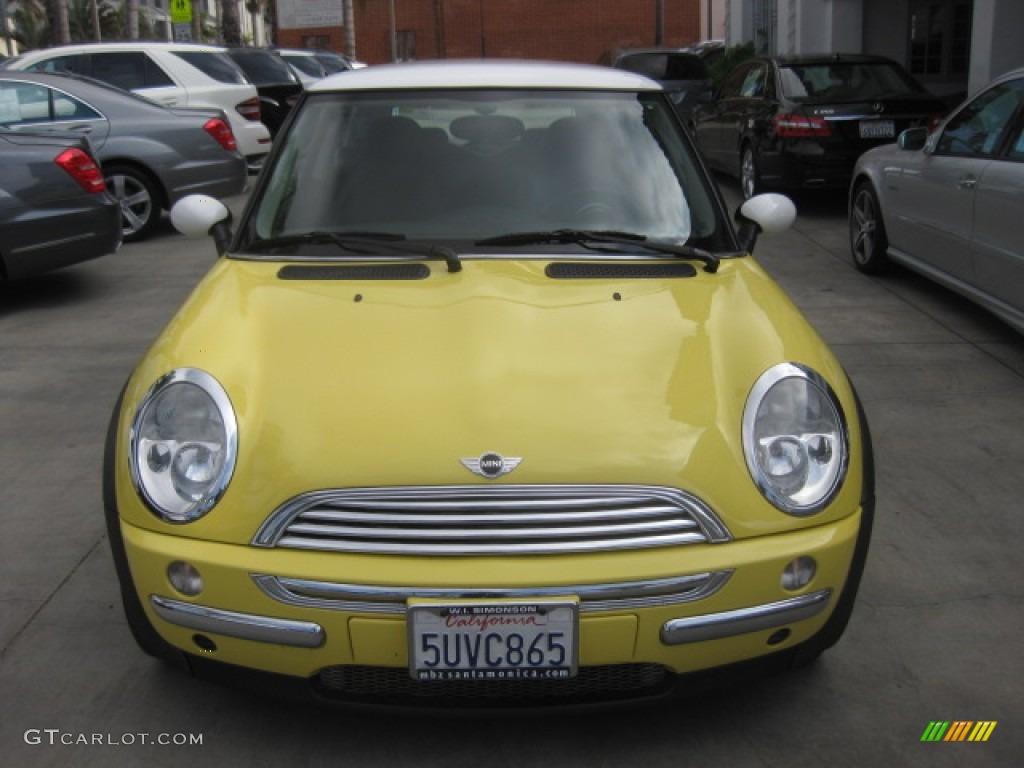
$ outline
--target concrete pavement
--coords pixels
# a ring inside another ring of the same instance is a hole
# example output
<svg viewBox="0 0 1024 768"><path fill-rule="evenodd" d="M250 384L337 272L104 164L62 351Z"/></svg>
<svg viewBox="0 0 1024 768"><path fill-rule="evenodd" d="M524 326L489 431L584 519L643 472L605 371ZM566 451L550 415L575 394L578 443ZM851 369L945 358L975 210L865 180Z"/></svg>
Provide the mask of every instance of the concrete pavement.
<svg viewBox="0 0 1024 768"><path fill-rule="evenodd" d="M155 238L106 258L35 280L0 287L0 597L0 763L15 766L338 765L356 767L560 766L564 768L718 766L1010 766L1024 750L1021 557L1024 448L1024 338L961 298L903 271L879 279L861 276L848 261L842 197L797 201L802 213L791 232L759 242L756 253L836 350L862 395L874 436L878 476L878 512L874 539L857 607L843 641L812 667L716 696L657 709L519 720L427 721L391 715L356 714L281 703L192 680L145 657L135 648L123 619L99 505L103 434L117 393L138 357L214 258L211 242L188 242L165 226ZM935 720L997 721L986 743L921 743L922 733ZM723 180L727 196L735 204L735 186Z"/></svg>

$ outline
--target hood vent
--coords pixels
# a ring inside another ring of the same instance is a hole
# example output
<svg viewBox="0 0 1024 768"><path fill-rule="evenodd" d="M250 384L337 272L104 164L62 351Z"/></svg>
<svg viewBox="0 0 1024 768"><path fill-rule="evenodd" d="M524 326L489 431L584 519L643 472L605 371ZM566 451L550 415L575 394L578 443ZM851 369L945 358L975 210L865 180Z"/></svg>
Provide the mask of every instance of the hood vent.
<svg viewBox="0 0 1024 768"><path fill-rule="evenodd" d="M288 265L281 268L278 273L278 278L282 280L317 281L365 281L388 280L421 280L430 276L430 269L425 264L402 264L314 265Z"/></svg>
<svg viewBox="0 0 1024 768"><path fill-rule="evenodd" d="M545 273L549 278L558 279L656 279L687 278L696 276L696 270L691 264L670 262L664 263L601 263L553 262L546 267Z"/></svg>

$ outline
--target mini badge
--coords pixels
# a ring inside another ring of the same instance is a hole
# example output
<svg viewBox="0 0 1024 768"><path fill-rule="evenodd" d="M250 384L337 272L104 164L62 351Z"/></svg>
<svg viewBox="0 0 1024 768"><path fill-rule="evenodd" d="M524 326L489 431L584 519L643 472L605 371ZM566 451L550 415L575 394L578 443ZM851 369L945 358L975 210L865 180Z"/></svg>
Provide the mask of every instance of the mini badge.
<svg viewBox="0 0 1024 768"><path fill-rule="evenodd" d="M476 474L489 479L496 478L509 473L521 463L522 458L506 458L494 452L488 452L477 458L466 458L459 460L467 469Z"/></svg>

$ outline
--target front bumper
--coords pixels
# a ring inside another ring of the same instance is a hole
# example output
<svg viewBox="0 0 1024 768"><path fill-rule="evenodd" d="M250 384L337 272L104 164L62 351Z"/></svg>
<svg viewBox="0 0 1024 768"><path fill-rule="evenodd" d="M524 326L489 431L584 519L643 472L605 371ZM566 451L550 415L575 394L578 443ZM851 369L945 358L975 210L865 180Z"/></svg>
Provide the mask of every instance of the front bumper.
<svg viewBox="0 0 1024 768"><path fill-rule="evenodd" d="M337 553L315 553L214 543L155 533L120 522L133 582L150 623L168 644L189 654L228 665L314 681L326 670L383 668L406 678L408 661L405 599L485 595L494 599L563 595L580 599L579 660L581 670L612 665L654 665L670 674L690 673L754 659L799 646L820 632L836 607L848 578L862 524L861 510L835 523L776 536L648 552L538 558L529 565L506 561L484 570L467 559L449 558L443 569L420 564L434 581L415 585L396 581L395 574L412 573L393 567L396 557L363 557L357 570L368 575L364 584L340 583ZM175 561L186 561L202 574L205 588L194 598L179 594L168 581L168 567ZM783 590L779 579L788 562L800 556L814 558L818 568L812 581L796 593ZM516 570L524 577L518 584L507 576ZM674 561L679 572L666 574L665 567ZM603 582L593 576L607 573Z"/></svg>
<svg viewBox="0 0 1024 768"><path fill-rule="evenodd" d="M322 627L314 622L288 620L217 609L153 595L150 600L152 610L167 623L193 630L213 633L244 640L304 648L316 648L324 644L326 635ZM699 642L772 629L812 618L828 608L832 595L830 588L783 600L737 610L672 620L665 623L661 631L662 641L667 645Z"/></svg>

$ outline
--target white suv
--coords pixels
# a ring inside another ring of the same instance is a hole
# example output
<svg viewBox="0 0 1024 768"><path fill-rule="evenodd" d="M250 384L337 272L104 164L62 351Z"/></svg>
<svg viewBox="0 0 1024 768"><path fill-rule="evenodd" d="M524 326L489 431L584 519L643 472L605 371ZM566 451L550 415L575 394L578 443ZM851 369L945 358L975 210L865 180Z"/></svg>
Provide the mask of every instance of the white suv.
<svg viewBox="0 0 1024 768"><path fill-rule="evenodd" d="M191 44L132 41L128 42L69 45L28 52L6 65L9 69L43 71L69 71L90 77L139 94L165 106L182 107L212 107L221 109L227 115L240 150L246 157L250 170L257 170L270 149L271 139L268 129L260 120L260 104L256 89L233 62L224 54L224 48Z"/></svg>

